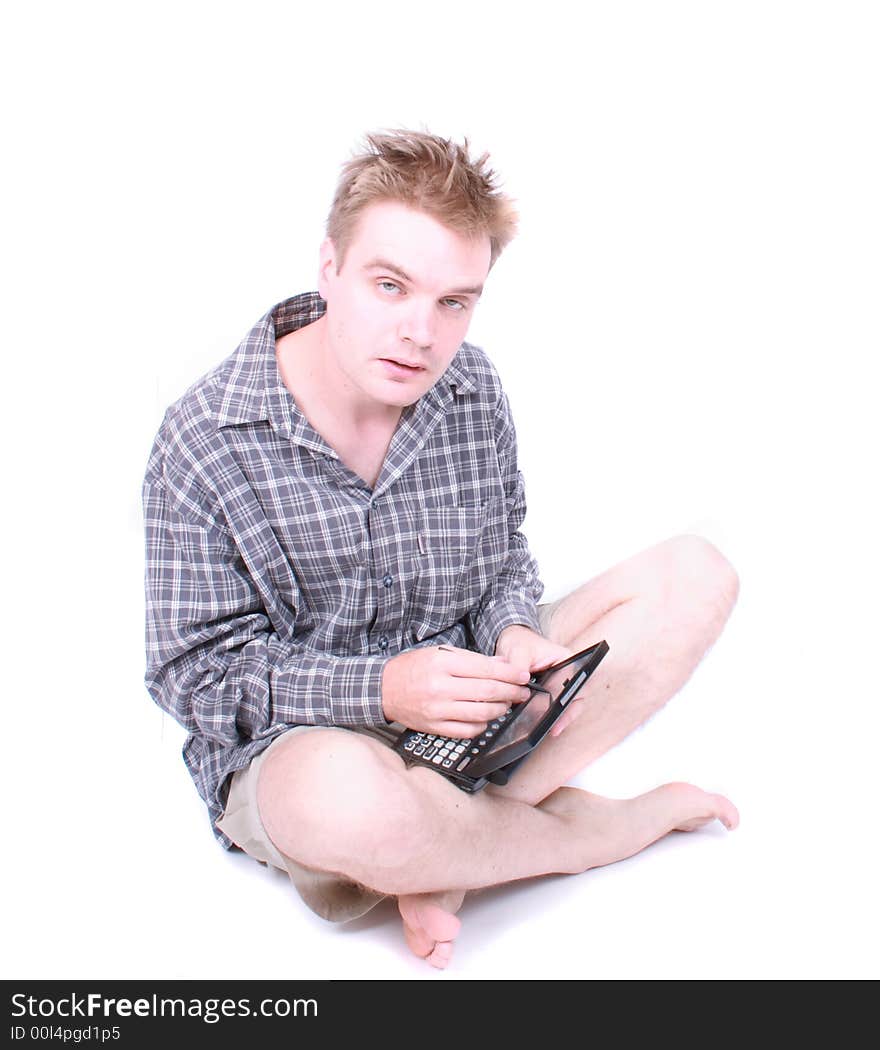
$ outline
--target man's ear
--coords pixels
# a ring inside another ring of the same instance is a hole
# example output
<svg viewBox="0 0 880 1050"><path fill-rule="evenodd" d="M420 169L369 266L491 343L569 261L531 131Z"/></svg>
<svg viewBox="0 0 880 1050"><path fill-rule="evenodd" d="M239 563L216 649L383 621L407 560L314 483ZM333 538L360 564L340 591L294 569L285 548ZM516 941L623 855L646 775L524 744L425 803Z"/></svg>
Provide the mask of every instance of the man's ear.
<svg viewBox="0 0 880 1050"><path fill-rule="evenodd" d="M318 291L322 298L327 299L327 293L331 282L337 271L337 252L333 241L328 237L321 243L319 254L318 287Z"/></svg>

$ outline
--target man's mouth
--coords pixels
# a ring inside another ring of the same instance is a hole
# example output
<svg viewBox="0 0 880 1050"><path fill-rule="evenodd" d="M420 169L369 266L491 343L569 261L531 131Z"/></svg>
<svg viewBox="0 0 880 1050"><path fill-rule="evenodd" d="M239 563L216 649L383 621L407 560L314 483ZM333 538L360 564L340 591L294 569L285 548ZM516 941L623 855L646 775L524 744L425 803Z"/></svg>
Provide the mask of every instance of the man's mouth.
<svg viewBox="0 0 880 1050"><path fill-rule="evenodd" d="M412 362L404 359L382 358L380 360L392 366L414 374L424 370L424 366L418 362Z"/></svg>

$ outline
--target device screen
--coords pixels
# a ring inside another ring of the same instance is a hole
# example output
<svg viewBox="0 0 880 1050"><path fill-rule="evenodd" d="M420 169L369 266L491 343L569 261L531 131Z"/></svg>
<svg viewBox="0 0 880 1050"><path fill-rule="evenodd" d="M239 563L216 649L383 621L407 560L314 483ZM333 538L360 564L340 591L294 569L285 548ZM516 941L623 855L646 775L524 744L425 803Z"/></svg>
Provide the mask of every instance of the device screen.
<svg viewBox="0 0 880 1050"><path fill-rule="evenodd" d="M561 694L566 682L577 675L585 658L592 655L597 647L594 646L570 657L565 661L536 674L536 686L530 699L524 702L507 732L503 733L498 743L498 748L506 748L525 739L541 721Z"/></svg>

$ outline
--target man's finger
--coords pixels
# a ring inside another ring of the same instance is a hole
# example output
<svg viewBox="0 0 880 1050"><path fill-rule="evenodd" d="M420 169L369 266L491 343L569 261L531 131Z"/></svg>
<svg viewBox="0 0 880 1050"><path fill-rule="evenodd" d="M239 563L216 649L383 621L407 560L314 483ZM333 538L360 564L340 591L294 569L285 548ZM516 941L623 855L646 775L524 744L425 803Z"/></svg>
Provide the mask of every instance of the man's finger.
<svg viewBox="0 0 880 1050"><path fill-rule="evenodd" d="M472 723L456 721L444 721L432 726L430 731L437 735L462 740L474 738L487 728L487 723Z"/></svg>
<svg viewBox="0 0 880 1050"><path fill-rule="evenodd" d="M479 703L503 703L508 706L514 703L520 703L530 698L531 694L531 689L524 685L479 678L467 678L461 677L455 679L450 690L450 698L456 701L465 701Z"/></svg>
<svg viewBox="0 0 880 1050"><path fill-rule="evenodd" d="M558 737L578 716L581 710L581 704L574 700L571 705L565 713L550 730L550 737Z"/></svg>
<svg viewBox="0 0 880 1050"><path fill-rule="evenodd" d="M523 684L529 680L529 673L514 666L504 658L476 653L469 650L439 645L438 650L448 656L449 673L454 677L492 679L513 684Z"/></svg>
<svg viewBox="0 0 880 1050"><path fill-rule="evenodd" d="M504 703L487 703L476 701L460 701L454 704L450 718L468 723L487 723L502 716L509 710L510 704Z"/></svg>
<svg viewBox="0 0 880 1050"><path fill-rule="evenodd" d="M532 671L536 673L545 670L550 667L563 661L574 654L574 650L566 649L562 649L559 653L536 662L535 666L532 667Z"/></svg>

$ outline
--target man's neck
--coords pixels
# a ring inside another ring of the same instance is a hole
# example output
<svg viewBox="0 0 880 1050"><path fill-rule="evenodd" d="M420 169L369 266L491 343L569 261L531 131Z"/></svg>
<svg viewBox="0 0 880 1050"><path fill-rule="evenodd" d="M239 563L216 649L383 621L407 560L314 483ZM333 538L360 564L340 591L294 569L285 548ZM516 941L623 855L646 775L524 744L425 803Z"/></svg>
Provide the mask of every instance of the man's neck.
<svg viewBox="0 0 880 1050"><path fill-rule="evenodd" d="M317 419L332 419L334 427L343 427L346 431L370 433L396 429L402 411L399 407L382 405L367 399L336 365L326 347L326 315L317 321L279 338L276 343L276 358L282 379L300 409L314 426ZM320 426L314 427L324 436Z"/></svg>
<svg viewBox="0 0 880 1050"><path fill-rule="evenodd" d="M402 412L398 407L369 404L340 371L333 368L331 357L324 350L321 331L311 331L324 323L324 318L280 338L276 341L276 357L280 374L284 383L297 405L312 427L334 450L345 465L363 479L372 488L376 483Z"/></svg>

